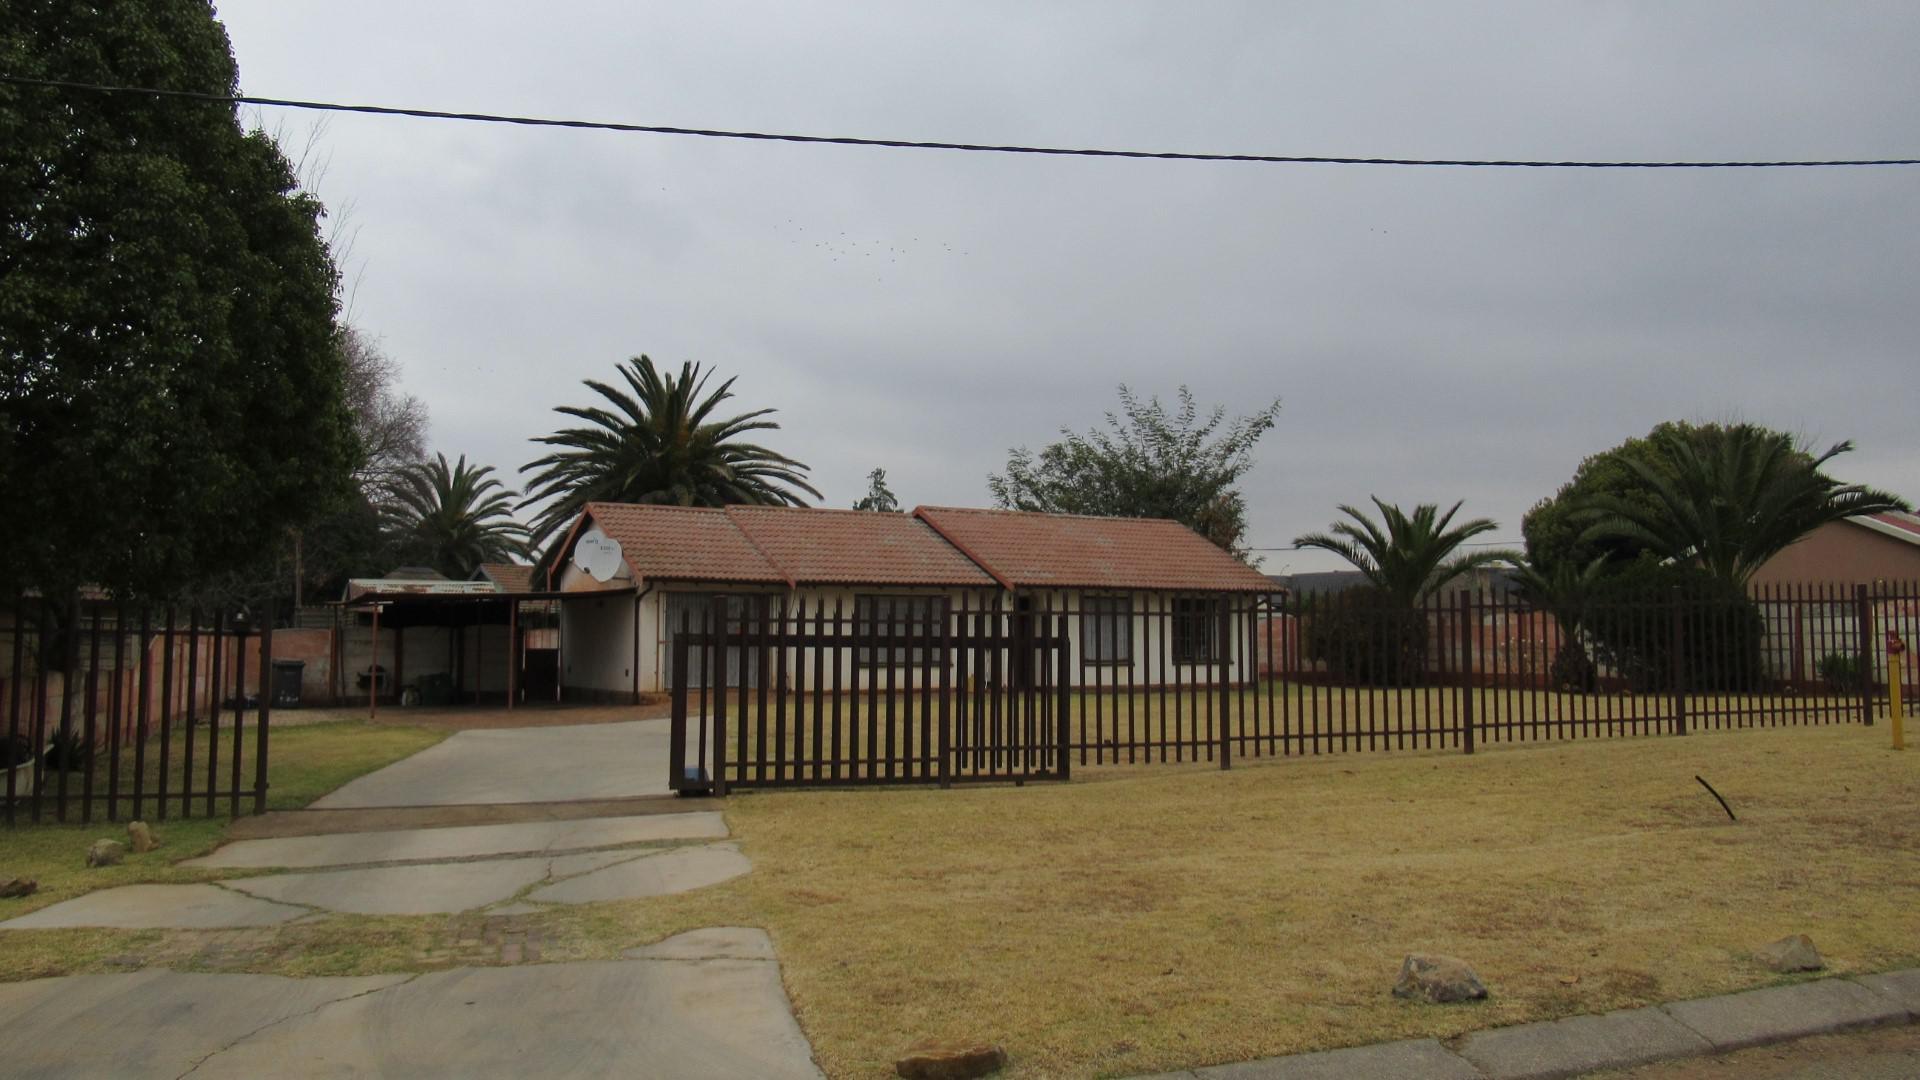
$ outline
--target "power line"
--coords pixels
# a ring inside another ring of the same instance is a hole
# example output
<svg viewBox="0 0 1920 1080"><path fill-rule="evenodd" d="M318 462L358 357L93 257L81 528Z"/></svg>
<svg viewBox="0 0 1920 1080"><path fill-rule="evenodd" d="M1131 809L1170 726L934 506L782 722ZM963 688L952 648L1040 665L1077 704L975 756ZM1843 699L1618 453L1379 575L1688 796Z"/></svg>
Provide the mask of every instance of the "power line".
<svg viewBox="0 0 1920 1080"><path fill-rule="evenodd" d="M1513 547L1524 544L1524 540L1500 540L1496 541L1474 541L1464 542L1455 546L1462 547ZM1299 545L1289 545L1276 547L1252 547L1245 550L1260 552L1278 552L1312 550L1325 550L1317 548Z"/></svg>
<svg viewBox="0 0 1920 1080"><path fill-rule="evenodd" d="M246 95L226 95L156 88L103 85L0 74L0 83L118 95L138 95L224 104L499 124L739 140L925 150L1078 157L1281 164L1319 164L1424 167L1475 167L1555 169L1757 169L1920 165L1920 158L1883 158L1771 160L1547 160L1374 157L1158 151L967 143L883 138L775 133L450 111L394 106L350 104Z"/></svg>

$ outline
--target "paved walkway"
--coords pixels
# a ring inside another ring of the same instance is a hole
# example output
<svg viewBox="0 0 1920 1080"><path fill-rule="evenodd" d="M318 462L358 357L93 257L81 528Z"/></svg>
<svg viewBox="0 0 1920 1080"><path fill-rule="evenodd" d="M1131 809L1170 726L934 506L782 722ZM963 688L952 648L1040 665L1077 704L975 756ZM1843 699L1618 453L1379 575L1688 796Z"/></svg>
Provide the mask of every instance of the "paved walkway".
<svg viewBox="0 0 1920 1080"><path fill-rule="evenodd" d="M510 729L462 731L415 755L349 783L312 804L315 809L534 803L668 794L670 720L643 720L619 723Z"/></svg>
<svg viewBox="0 0 1920 1080"><path fill-rule="evenodd" d="M152 971L0 984L0 1061L7 1076L168 1078L339 1077L554 1077L819 1078L808 1044L794 1021L763 931L723 928L680 935L620 961L458 969L419 975L295 979L261 975L213 975Z"/></svg>
<svg viewBox="0 0 1920 1080"><path fill-rule="evenodd" d="M782 989L771 943L760 929L712 928L636 949L619 961L538 964L538 927L522 917L560 906L678 893L721 883L751 870L718 813L693 803L675 813L574 817L252 838L234 841L186 865L251 874L191 885L136 885L100 890L0 923L0 933L74 927L165 929L201 950L266 948L330 913L450 916L505 965L367 977L290 979L271 975L179 973L161 969L0 984L0 1075L40 1077L359 1077L820 1077ZM664 790L665 723L646 722L464 733L340 789L322 803L372 808L396 800L443 807L489 801L535 805L570 798L617 799ZM472 962L463 937L449 963ZM335 821L370 820L363 812L339 811Z"/></svg>

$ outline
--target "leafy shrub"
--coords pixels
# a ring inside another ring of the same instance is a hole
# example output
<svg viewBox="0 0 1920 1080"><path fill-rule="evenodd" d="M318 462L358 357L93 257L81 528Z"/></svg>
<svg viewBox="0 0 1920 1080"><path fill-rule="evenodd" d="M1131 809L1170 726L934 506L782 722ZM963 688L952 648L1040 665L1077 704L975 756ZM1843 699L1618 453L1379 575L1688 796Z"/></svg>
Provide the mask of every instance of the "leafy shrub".
<svg viewBox="0 0 1920 1080"><path fill-rule="evenodd" d="M1819 661L1817 669L1820 676L1833 690L1840 692L1857 692L1862 685L1860 664L1857 657L1846 653L1830 652Z"/></svg>
<svg viewBox="0 0 1920 1080"><path fill-rule="evenodd" d="M1688 690L1730 692L1758 689L1763 679L1762 651L1766 630L1765 619L1742 589L1694 568L1643 559L1629 564L1597 585L1584 623L1598 659L1624 677L1635 692L1673 691L1676 660L1683 686ZM1680 656L1674 657L1675 598L1680 609Z"/></svg>
<svg viewBox="0 0 1920 1080"><path fill-rule="evenodd" d="M1413 685L1422 681L1428 652L1429 628L1426 612L1401 605L1379 588L1361 584L1334 594L1302 598L1295 612L1301 620L1302 650L1308 659L1325 663L1328 673L1338 681L1381 686Z"/></svg>

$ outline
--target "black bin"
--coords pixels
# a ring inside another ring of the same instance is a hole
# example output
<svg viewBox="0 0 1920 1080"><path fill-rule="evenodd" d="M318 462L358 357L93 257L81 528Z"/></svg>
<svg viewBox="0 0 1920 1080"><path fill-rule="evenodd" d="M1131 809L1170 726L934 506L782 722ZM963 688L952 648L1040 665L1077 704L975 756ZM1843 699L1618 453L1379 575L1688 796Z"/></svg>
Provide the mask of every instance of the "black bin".
<svg viewBox="0 0 1920 1080"><path fill-rule="evenodd" d="M306 662L302 660L276 659L272 664L271 700L274 707L300 707L302 699L302 683Z"/></svg>

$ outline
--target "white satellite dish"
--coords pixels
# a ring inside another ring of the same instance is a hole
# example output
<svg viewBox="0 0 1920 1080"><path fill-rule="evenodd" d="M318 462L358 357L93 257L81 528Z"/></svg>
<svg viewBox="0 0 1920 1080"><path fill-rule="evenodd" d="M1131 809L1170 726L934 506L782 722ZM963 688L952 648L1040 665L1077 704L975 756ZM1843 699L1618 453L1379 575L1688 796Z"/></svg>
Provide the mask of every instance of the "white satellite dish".
<svg viewBox="0 0 1920 1080"><path fill-rule="evenodd" d="M610 581L618 576L624 565L621 548L618 542L605 534L597 527L593 527L580 536L574 548L572 558L574 565L597 581Z"/></svg>

